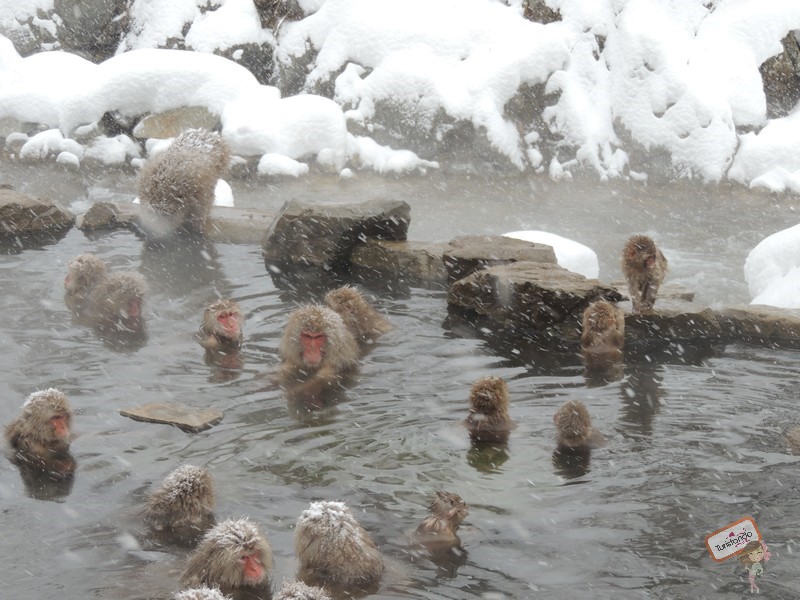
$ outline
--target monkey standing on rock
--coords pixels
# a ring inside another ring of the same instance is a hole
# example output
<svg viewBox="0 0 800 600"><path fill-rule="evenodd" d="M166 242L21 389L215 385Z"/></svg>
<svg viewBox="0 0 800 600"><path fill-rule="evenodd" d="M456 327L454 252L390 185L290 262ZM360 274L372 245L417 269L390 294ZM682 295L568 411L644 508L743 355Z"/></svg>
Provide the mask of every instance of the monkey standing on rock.
<svg viewBox="0 0 800 600"><path fill-rule="evenodd" d="M627 281L630 295L633 306L633 313L637 315L652 311L656 298L658 290L663 281L668 268L668 262L653 240L649 237L644 235L633 235L624 246L622 257L622 271Z"/></svg>
<svg viewBox="0 0 800 600"><path fill-rule="evenodd" d="M201 236L206 234L210 212L214 202L216 184L227 168L230 158L230 149L218 133L200 129L189 129L176 138L168 148L149 159L142 169L139 178L139 197L143 207L142 216L142 225L148 237L157 239L167 237L181 229Z"/></svg>

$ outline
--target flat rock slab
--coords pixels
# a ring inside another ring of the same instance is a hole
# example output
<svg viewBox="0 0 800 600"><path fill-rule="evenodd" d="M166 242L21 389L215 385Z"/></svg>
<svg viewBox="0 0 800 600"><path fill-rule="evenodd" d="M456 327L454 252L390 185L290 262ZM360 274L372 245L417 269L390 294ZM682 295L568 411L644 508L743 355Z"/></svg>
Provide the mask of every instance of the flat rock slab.
<svg viewBox="0 0 800 600"><path fill-rule="evenodd" d="M139 407L119 410L121 415L139 421L174 425L185 431L194 433L209 429L223 418L223 413L213 409L193 409L181 404L173 403L160 403L156 402L143 405Z"/></svg>
<svg viewBox="0 0 800 600"><path fill-rule="evenodd" d="M484 268L498 265L525 261L552 264L558 264L553 248L550 246L498 235L485 236L479 235L457 237L450 242L443 253L443 259L450 281L456 281Z"/></svg>
<svg viewBox="0 0 800 600"><path fill-rule="evenodd" d="M267 231L262 244L265 263L271 272L293 267L314 267L327 269L347 267L352 250L356 245L369 239L406 240L410 218L410 206L405 201L387 200L371 200L363 202L327 203L292 200L284 204Z"/></svg>
<svg viewBox="0 0 800 600"><path fill-rule="evenodd" d="M678 299L663 298L659 296L652 313L640 315L634 315L630 312L630 306L626 309L625 324L626 344L641 340L661 339L665 341L696 340L716 341L723 337L724 330L715 312L706 306Z"/></svg>
<svg viewBox="0 0 800 600"><path fill-rule="evenodd" d="M618 291L594 279L588 279L554 264L523 261L483 269L452 284L448 294L448 304L453 309L471 311L496 323L506 329L531 328L541 330L580 314L593 300L604 299L614 302L623 299Z"/></svg>
<svg viewBox="0 0 800 600"><path fill-rule="evenodd" d="M443 253L450 245L444 242L388 241L372 239L358 245L353 249L350 260L352 266L366 278L371 275L382 279L391 278L405 279L415 283L444 285L447 280L447 271L443 259Z"/></svg>
<svg viewBox="0 0 800 600"><path fill-rule="evenodd" d="M695 297L695 292L681 284L667 281L659 289L657 297L656 308L660 300L682 300L688 302L693 302ZM620 294L627 297L629 293L627 282L621 280L617 280L611 283L611 286L618 290ZM628 300L626 310L632 309L631 304Z"/></svg>
<svg viewBox="0 0 800 600"><path fill-rule="evenodd" d="M792 347L800 347L800 310L794 309L787 309L763 305L734 305L719 310L717 316L723 330L727 337L743 339L764 344L775 344Z"/></svg>
<svg viewBox="0 0 800 600"><path fill-rule="evenodd" d="M0 189L0 235L9 235L16 236L33 235L51 232L62 231L72 226L74 219L72 214L55 202L35 197L9 189Z"/></svg>

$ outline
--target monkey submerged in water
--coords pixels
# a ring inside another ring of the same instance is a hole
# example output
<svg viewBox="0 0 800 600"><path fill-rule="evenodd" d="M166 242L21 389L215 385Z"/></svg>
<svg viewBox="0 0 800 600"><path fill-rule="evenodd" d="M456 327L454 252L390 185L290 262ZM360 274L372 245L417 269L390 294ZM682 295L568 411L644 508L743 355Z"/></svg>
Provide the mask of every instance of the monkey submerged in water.
<svg viewBox="0 0 800 600"><path fill-rule="evenodd" d="M230 596L223 595L219 589L215 588L211 588L204 586L194 588L185 590L174 594L173 600L231 600Z"/></svg>
<svg viewBox="0 0 800 600"><path fill-rule="evenodd" d="M300 581L293 581L284 583L278 593L274 596L273 600L333 600L325 589L318 587L307 585Z"/></svg>
<svg viewBox="0 0 800 600"><path fill-rule="evenodd" d="M242 328L244 321L239 305L236 301L223 299L210 304L205 310L199 334L202 346L209 350L237 349L242 346L243 336Z"/></svg>
<svg viewBox="0 0 800 600"><path fill-rule="evenodd" d="M230 158L230 149L218 133L200 129L188 129L177 137L168 148L149 159L142 169L139 178L139 197L144 209L142 213L142 225L149 238L166 238L180 229L203 236L207 230L210 212L213 205L216 184L227 168Z"/></svg>
<svg viewBox="0 0 800 600"><path fill-rule="evenodd" d="M119 331L140 332L144 331L144 317L142 311L146 287L143 277L136 272L126 271L109 274L106 264L96 256L89 254L82 254L70 260L68 264L68 272L64 280L65 294L65 303L79 320L93 325L98 329L106 331Z"/></svg>
<svg viewBox="0 0 800 600"><path fill-rule="evenodd" d="M620 308L604 300L598 300L584 310L582 323L581 352L588 365L595 364L611 363L621 360L623 355L625 322L624 311Z"/></svg>
<svg viewBox="0 0 800 600"><path fill-rule="evenodd" d="M339 315L331 309L320 305L307 305L296 310L290 315L279 347L281 362L279 379L290 394L312 397L316 397L326 390L344 385L351 376L356 372L359 365L359 352L357 343Z"/></svg>
<svg viewBox="0 0 800 600"><path fill-rule="evenodd" d="M6 427L6 437L14 453L14 459L21 464L31 465L61 475L71 475L76 465L69 452L71 426L73 412L64 393L54 388L45 390L35 392L29 396L23 405L21 414Z"/></svg>
<svg viewBox="0 0 800 600"><path fill-rule="evenodd" d="M423 521L417 528L414 535L416 541L427 546L460 546L460 540L456 533L462 522L468 513L468 506L458 494L441 491L437 491L433 501L430 505L431 514L427 517Z"/></svg>
<svg viewBox="0 0 800 600"><path fill-rule="evenodd" d="M470 413L464 421L473 443L488 443L503 444L507 442L510 432L515 426L509 414L509 395L506 381L496 376L486 376L480 378L473 384L470 395Z"/></svg>
<svg viewBox="0 0 800 600"><path fill-rule="evenodd" d="M652 311L656 298L658 290L663 281L668 268L668 262L653 240L649 237L644 235L635 235L628 240L624 247L622 257L622 271L627 281L634 314L640 314Z"/></svg>
<svg viewBox="0 0 800 600"><path fill-rule="evenodd" d="M357 289L349 285L345 285L327 293L325 297L325 303L332 309L339 314L357 342L362 352L366 351L379 337L392 329L392 325L381 315L372 306Z"/></svg>
<svg viewBox="0 0 800 600"><path fill-rule="evenodd" d="M377 587L384 570L384 562L380 552L372 539L343 502L331 501L311 502L298 519L295 531L296 552L300 565L297 578L310 585L335 585L347 588L355 586Z"/></svg>
<svg viewBox="0 0 800 600"><path fill-rule="evenodd" d="M192 587L203 585L218 587L224 594L234 594L239 591L258 592L268 593L273 561L271 548L266 538L255 523L247 519L223 521L207 532L196 549L189 557L181 578L181 584Z"/></svg>
<svg viewBox="0 0 800 600"><path fill-rule="evenodd" d="M213 483L210 475L206 469L187 464L180 466L168 475L161 484L148 498L144 517L146 522L156 531L169 531L192 540L212 525L214 520L212 512L215 505L215 497Z"/></svg>
<svg viewBox="0 0 800 600"><path fill-rule="evenodd" d="M569 400L561 406L554 416L554 421L557 431L557 444L560 449L575 449L582 450L595 448L604 445L605 440L603 435L592 427L590 415L585 405L581 401Z"/></svg>

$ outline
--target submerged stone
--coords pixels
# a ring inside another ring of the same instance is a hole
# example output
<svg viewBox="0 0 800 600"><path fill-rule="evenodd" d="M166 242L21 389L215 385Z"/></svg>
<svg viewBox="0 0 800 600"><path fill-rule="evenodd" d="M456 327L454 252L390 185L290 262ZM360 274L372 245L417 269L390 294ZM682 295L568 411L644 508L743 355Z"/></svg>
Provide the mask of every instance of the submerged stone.
<svg viewBox="0 0 800 600"><path fill-rule="evenodd" d="M178 403L165 403L155 402L132 408L119 410L121 415L139 421L174 425L187 432L199 432L210 428L222 419L223 413L213 409L194 409Z"/></svg>

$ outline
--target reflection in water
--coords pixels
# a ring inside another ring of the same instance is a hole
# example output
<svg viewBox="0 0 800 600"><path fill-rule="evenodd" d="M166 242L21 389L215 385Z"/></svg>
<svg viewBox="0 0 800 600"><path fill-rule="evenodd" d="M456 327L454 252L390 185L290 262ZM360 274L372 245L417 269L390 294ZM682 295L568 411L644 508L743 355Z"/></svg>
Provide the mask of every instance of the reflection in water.
<svg viewBox="0 0 800 600"><path fill-rule="evenodd" d="M509 457L508 449L506 445L502 445L483 443L473 444L468 451L466 456L468 464L480 472L488 474L502 472L501 467L508 461Z"/></svg>
<svg viewBox="0 0 800 600"><path fill-rule="evenodd" d="M632 371L628 378L619 389L622 400L622 422L629 425L623 429L624 434L634 432L644 436L652 436L655 416L659 413L662 400L666 393L662 385L663 376L661 374L663 367L659 366L649 367L639 365L638 369Z"/></svg>
<svg viewBox="0 0 800 600"><path fill-rule="evenodd" d="M587 362L585 367L584 374L587 387L600 387L623 379L624 375L624 363L621 361L598 361L594 362Z"/></svg>
<svg viewBox="0 0 800 600"><path fill-rule="evenodd" d="M241 375L241 370L244 365L244 361L238 348L231 347L229 348L212 349L206 348L204 355L205 364L210 367L210 372L208 380L211 383L223 383L231 381L237 378Z"/></svg>
<svg viewBox="0 0 800 600"><path fill-rule="evenodd" d="M41 500L59 500L71 494L74 482L74 476L77 465L69 450L49 456L45 464L35 460L31 460L21 453L15 453L10 459L18 467L26 492L30 497Z"/></svg>
<svg viewBox="0 0 800 600"><path fill-rule="evenodd" d="M566 479L576 479L585 476L589 471L591 459L591 449L586 446L574 447L558 446L551 457L556 474Z"/></svg>

